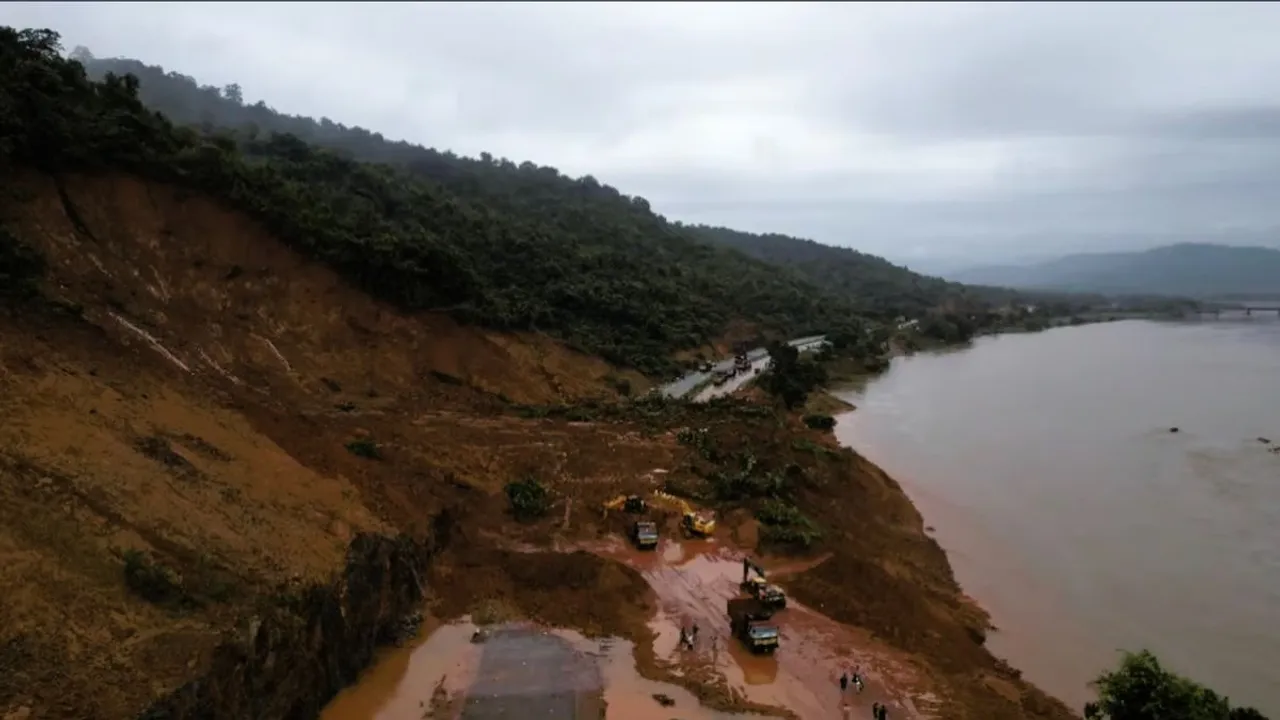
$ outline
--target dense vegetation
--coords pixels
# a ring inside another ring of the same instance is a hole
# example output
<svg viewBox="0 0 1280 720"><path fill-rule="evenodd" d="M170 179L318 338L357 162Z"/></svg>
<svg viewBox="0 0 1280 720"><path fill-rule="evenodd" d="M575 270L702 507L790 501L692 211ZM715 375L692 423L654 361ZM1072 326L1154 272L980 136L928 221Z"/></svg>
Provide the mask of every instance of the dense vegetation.
<svg viewBox="0 0 1280 720"><path fill-rule="evenodd" d="M807 358L802 358L797 348L787 343L775 342L768 347L770 363L760 380L760 386L767 392L776 397L790 410L803 405L810 393L824 384L827 380L827 374L823 365Z"/></svg>
<svg viewBox="0 0 1280 720"><path fill-rule="evenodd" d="M792 270L827 292L851 299L863 314L885 320L901 316L917 319L940 308L955 313L984 315L993 306L1031 303L1048 306L1052 314L1065 315L1102 302L1100 297L1057 293L1028 293L993 287L970 286L918 274L881 258L844 247L838 247L779 234L757 234L722 228L697 225L682 228L713 244L738 250L751 256ZM997 322L993 315L989 323Z"/></svg>
<svg viewBox="0 0 1280 720"><path fill-rule="evenodd" d="M80 48L72 55L84 63L92 77L131 74L139 78L139 99L176 121L206 129L231 128L248 151L257 152L253 139L268 133L286 133L349 158L393 166L472 206L545 232L534 248L543 253L562 243L595 262L564 266L564 271L597 275L597 283L611 281L621 268L629 268L630 282L671 287L676 297L637 297L612 318L617 324L633 324L642 318L654 326L639 348L626 339L609 338L603 346L594 339L605 329L593 327L569 336L591 350L604 350L612 359L630 361L663 348L691 345L722 327L733 306L774 334L802 335L811 329L831 330L855 312L884 319L921 316L945 305L950 314L977 315L979 327L996 326L1002 317L988 312L990 304L1028 301L1021 294L992 288L970 288L911 272L877 257L785 236L748 234L722 228L694 227L668 222L651 212L646 200L626 196L590 177L571 179L550 168L482 155L477 160L382 137L362 128L276 112L263 102L245 104L240 86L202 86L193 78L130 59L99 59ZM764 277L761 267L725 247L785 269L775 277ZM555 331L564 319L539 316L537 327ZM673 262L682 268L676 278L636 277L669 271ZM575 287L578 298L595 300L596 292ZM697 306L697 319L688 316L682 305ZM476 265L502 262L502 258L485 258ZM667 308L666 313L645 313L644 308ZM1056 310L1065 315L1075 308L1064 305ZM825 298L826 306L815 306L816 298ZM1069 298L1077 305L1089 298ZM626 352L608 352L616 345Z"/></svg>
<svg viewBox="0 0 1280 720"><path fill-rule="evenodd" d="M1189 679L1177 675L1162 667L1157 658L1148 651L1127 653L1116 670L1103 673L1097 681L1098 701L1085 707L1086 720L1267 720L1260 712L1252 708L1232 707L1227 699Z"/></svg>
<svg viewBox="0 0 1280 720"><path fill-rule="evenodd" d="M1280 249L1256 247L1235 247L1207 244L1182 243L1135 252L1076 254L1032 265L976 268L954 274L962 281L987 282L1010 286L1096 292L1206 297L1225 295L1251 296L1280 294Z"/></svg>
<svg viewBox="0 0 1280 720"><path fill-rule="evenodd" d="M672 352L717 338L731 319L743 318L774 334L803 334L832 327L854 315L850 305L819 291L801 279L743 255L693 241L650 211L644 199L625 196L589 177L573 180L550 168L490 159L465 160L403 144L386 143L373 133L267 113L261 127L242 127L236 132L180 126L194 114L231 126L238 121L228 111L251 112L235 102L235 92L218 94L183 78L163 85L140 67L152 102L174 117L145 108L136 76L108 74L94 83L78 61L63 58L55 32L0 30L0 126L5 162L51 173L125 171L202 190L256 217L272 232L306 255L329 264L366 291L408 310L446 310L463 320L501 328L547 331L589 352L654 373L670 372ZM325 126L333 130L328 144L340 146L362 137L367 145L360 153L326 151L290 134L266 134L262 130L296 130L309 141ZM348 154L371 160L397 159L396 166L361 163Z"/></svg>

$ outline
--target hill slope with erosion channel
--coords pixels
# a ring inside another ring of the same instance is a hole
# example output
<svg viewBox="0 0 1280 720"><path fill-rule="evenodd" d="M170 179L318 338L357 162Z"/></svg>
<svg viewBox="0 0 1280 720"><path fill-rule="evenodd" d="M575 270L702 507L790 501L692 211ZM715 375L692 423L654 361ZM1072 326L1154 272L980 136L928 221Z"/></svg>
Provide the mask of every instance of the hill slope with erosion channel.
<svg viewBox="0 0 1280 720"><path fill-rule="evenodd" d="M717 671L702 675L680 668L652 623L671 599L674 573L641 566L611 549L622 522L598 510L609 496L664 487L720 511L715 545L730 561L742 551L801 557L784 582L805 622L783 628L786 640L838 621L847 645L814 649L800 640L779 655L780 676L797 657L826 657L832 677L845 656L902 668L891 698L945 718L1072 717L982 648L985 615L960 594L943 554L896 483L864 459L772 407L731 400L700 404L618 398L619 369L540 334L487 330L369 296L355 271L344 275L280 236L287 219L245 211L207 187L231 151L173 130L135 107L128 80L90 87L43 34L3 31L4 137L22 141L0 145L6 176L0 206L0 581L0 718L310 718L369 664L377 646L405 639L421 617L511 616L634 641L639 672L685 685L712 708L758 709L821 693L763 696ZM547 489L550 507L541 517L515 522L504 490L515 480ZM691 589L713 623L721 588ZM237 167L230 186L254 179L249 166ZM171 178L160 177L158 161L173 162ZM298 193L310 186L277 176Z"/></svg>

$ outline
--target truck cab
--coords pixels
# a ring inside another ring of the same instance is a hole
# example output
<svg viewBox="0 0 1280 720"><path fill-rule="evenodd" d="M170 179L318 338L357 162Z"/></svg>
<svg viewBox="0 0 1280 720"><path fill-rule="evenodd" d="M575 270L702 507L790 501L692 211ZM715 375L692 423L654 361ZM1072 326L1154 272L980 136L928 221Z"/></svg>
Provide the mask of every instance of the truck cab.
<svg viewBox="0 0 1280 720"><path fill-rule="evenodd" d="M632 530L632 539L638 548L644 550L651 550L657 547L659 539L657 524L651 521L638 521L634 523Z"/></svg>
<svg viewBox="0 0 1280 720"><path fill-rule="evenodd" d="M736 637L750 650L755 653L773 653L779 647L780 633L777 623L772 620L772 611L754 598L735 598L728 601L728 609L731 633Z"/></svg>

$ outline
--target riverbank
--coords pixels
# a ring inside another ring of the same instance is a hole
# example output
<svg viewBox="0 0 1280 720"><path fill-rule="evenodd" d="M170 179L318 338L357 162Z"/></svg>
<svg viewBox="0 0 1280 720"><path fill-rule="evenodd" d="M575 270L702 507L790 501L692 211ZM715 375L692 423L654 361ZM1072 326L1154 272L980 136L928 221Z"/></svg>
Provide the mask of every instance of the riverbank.
<svg viewBox="0 0 1280 720"><path fill-rule="evenodd" d="M853 662L874 669L875 696L896 707L895 717L970 718L1071 718L1071 711L1024 682L983 648L986 614L959 591L942 550L926 534L921 518L896 482L856 453L838 447L832 434L809 429L794 416L779 416L771 406L728 399L699 403L654 400L542 409L542 423L572 413L581 432L606 433L645 450L645 472L617 472L632 463L614 452L604 474L539 474L551 502L538 519L513 523L504 502L476 498L463 525L469 538L435 561L428 577L430 614L443 619L483 615L578 630L587 638L617 637L634 644L636 672L651 681L676 683L694 693L706 709L727 712L773 708L785 716L822 719L841 710L835 679ZM764 557L796 604L781 615L783 648L763 665L743 655L723 624L725 599L736 594L742 553ZM636 554L618 544L629 526L624 515L600 512L601 504L621 492L648 495L659 488L715 510L721 520L713 538L701 545L680 539L678 515L659 508L651 511L667 540L660 553ZM675 627L695 618L721 654L715 659L711 646L687 655L674 648Z"/></svg>

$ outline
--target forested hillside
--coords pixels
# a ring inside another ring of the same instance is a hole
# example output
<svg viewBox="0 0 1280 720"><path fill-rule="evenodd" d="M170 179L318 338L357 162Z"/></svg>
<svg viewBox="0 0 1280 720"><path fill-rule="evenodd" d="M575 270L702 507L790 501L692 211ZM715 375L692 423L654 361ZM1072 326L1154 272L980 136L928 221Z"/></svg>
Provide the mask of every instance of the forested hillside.
<svg viewBox="0 0 1280 720"><path fill-rule="evenodd" d="M731 248L795 272L825 291L851 299L864 314L885 319L903 315L914 318L946 304L974 309L1013 302L1028 302L1055 306L1054 313L1066 314L1103 301L1101 297L1044 291L1038 292L1018 291L1000 287L962 284L917 273L876 256L845 247L830 246L810 240L777 234L758 234L717 227L699 226L682 226L690 232L720 246Z"/></svg>
<svg viewBox="0 0 1280 720"><path fill-rule="evenodd" d="M144 103L180 123L237 130L243 141L269 133L288 133L357 160L390 164L438 184L456 198L548 232L547 243L565 242L595 249L596 265L578 268L602 275L632 275L631 282L649 283L655 280L635 277L637 272L654 272L658 263L676 263L693 274L707 268L705 276L681 283L690 302L704 297L711 302L702 306L717 326L725 320L720 305L741 303L744 310L771 328L797 333L822 326L851 307L880 317L917 316L950 298L989 299L966 293L963 286L910 272L878 257L780 236L760 236L719 228L693 228L669 222L652 212L644 199L627 196L589 176L574 180L551 168L482 155L479 159L459 157L452 153L387 139L366 129L277 112L263 102L245 104L240 86L201 86L196 79L131 59L98 59L82 48L73 55L85 63L91 76L132 74L140 79L139 97ZM691 247L689 237L738 250L786 270L780 275L761 277L758 266L732 254ZM794 284L801 277L838 301L839 311L817 311L800 299L813 297L810 290ZM795 257L787 253L813 245L812 257ZM703 326L682 327L679 333L691 336L705 330ZM636 318L622 313L617 320L632 322ZM995 300L1005 302L1012 294L1006 293ZM609 255L597 254L607 246ZM646 259L654 265L643 270Z"/></svg>
<svg viewBox="0 0 1280 720"><path fill-rule="evenodd" d="M899 315L916 316L937 306L942 298L966 296L965 287L941 279L920 275L883 259L848 248L839 248L779 234L756 234L717 227L699 226L684 226L691 232L715 244L735 249L770 263L792 268L815 284L829 291L853 298L866 313L882 317Z"/></svg>
<svg viewBox="0 0 1280 720"><path fill-rule="evenodd" d="M253 216L275 234L306 255L331 265L364 290L407 310L443 310L467 321L500 328L541 330L614 361L656 374L671 371L671 353L717 338L732 319L743 319L778 334L802 334L848 322L853 308L796 277L741 254L696 243L649 211L643 199L627 197L588 178L572 180L547 167L455 159L421 150L421 158L393 166L362 163L287 135L256 132L206 133L180 124L215 108L239 108L233 99L196 107L183 104L211 94L184 80L162 85L144 71L151 102L174 118L146 108L139 93L140 81L129 75L104 75L101 83L91 81L80 63L63 57L56 32L4 29L0 35L0 107L7 108L0 120L6 162L40 171L129 172L202 190ZM392 147L372 134L345 130L340 138L366 138L372 148Z"/></svg>

